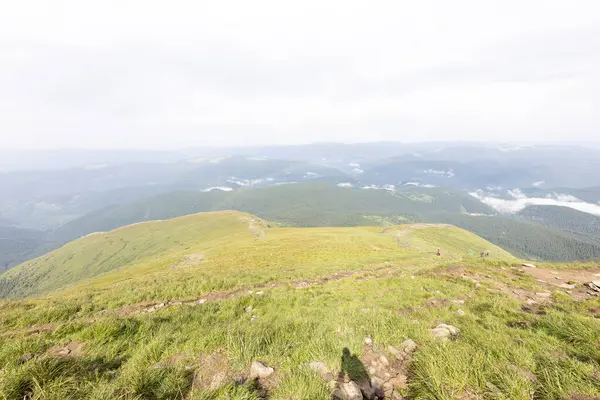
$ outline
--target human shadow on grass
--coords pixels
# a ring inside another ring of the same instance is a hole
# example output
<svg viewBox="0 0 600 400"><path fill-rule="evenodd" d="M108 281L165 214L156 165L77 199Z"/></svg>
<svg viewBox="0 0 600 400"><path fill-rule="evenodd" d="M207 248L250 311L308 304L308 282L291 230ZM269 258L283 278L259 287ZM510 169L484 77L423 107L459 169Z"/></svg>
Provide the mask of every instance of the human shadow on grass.
<svg viewBox="0 0 600 400"><path fill-rule="evenodd" d="M357 382L369 380L369 375L367 369L359 358L359 357L354 354L352 354L348 348L344 348L342 354L340 371L338 377L338 382L344 382L346 376L348 380Z"/></svg>

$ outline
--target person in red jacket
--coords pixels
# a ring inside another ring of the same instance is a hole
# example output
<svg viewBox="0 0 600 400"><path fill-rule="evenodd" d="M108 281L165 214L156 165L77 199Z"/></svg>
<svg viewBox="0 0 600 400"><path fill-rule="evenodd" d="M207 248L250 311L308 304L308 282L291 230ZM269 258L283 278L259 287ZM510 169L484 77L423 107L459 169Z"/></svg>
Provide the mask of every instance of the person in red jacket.
<svg viewBox="0 0 600 400"><path fill-rule="evenodd" d="M441 256L441 253L439 248L437 251L437 256Z"/></svg>

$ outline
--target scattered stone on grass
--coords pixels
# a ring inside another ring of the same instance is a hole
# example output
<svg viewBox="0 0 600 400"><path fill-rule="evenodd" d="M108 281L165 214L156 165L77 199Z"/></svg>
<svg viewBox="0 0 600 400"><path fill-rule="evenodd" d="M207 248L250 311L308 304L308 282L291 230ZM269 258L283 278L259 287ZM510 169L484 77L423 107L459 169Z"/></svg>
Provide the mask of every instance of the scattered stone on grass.
<svg viewBox="0 0 600 400"><path fill-rule="evenodd" d="M536 266L532 264L528 263L523 263L522 265L523 267L532 268L536 268Z"/></svg>
<svg viewBox="0 0 600 400"><path fill-rule="evenodd" d="M364 341L367 345L371 345L373 344L373 340L369 337L366 337L364 340Z"/></svg>
<svg viewBox="0 0 600 400"><path fill-rule="evenodd" d="M341 400L363 400L363 396L359 386L355 382L351 381L350 382L341 384L338 390L334 391L334 398Z"/></svg>
<svg viewBox="0 0 600 400"><path fill-rule="evenodd" d="M265 366L263 363L256 361L252 363L250 371L250 379L258 379L256 378L264 379L269 377L274 373L274 369L270 367Z"/></svg>
<svg viewBox="0 0 600 400"><path fill-rule="evenodd" d="M307 364L307 366L320 376L325 382L329 382L335 379L333 375L329 370L325 363L321 362L311 362Z"/></svg>
<svg viewBox="0 0 600 400"><path fill-rule="evenodd" d="M462 309L458 309L460 310L457 310L457 314L460 316L465 316L466 314Z"/></svg>
<svg viewBox="0 0 600 400"><path fill-rule="evenodd" d="M445 324L440 324L435 328L429 330L437 340L446 341L455 337L459 334L460 330L453 326Z"/></svg>
<svg viewBox="0 0 600 400"><path fill-rule="evenodd" d="M253 306L249 305L251 306L246 307L245 310L246 313L250 313L254 310Z"/></svg>

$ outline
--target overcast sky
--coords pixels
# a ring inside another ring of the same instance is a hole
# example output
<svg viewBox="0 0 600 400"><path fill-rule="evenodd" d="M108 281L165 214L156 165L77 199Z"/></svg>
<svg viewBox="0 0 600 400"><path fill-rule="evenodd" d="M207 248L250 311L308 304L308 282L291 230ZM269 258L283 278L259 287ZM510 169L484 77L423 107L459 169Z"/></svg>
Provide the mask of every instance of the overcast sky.
<svg viewBox="0 0 600 400"><path fill-rule="evenodd" d="M596 1L513 0L365 1L231 1L24 0L4 2L0 13L0 147L39 148L77 147L98 148L174 148L202 145L288 144L321 141L373 141L478 140L517 141L600 140L600 3Z"/></svg>

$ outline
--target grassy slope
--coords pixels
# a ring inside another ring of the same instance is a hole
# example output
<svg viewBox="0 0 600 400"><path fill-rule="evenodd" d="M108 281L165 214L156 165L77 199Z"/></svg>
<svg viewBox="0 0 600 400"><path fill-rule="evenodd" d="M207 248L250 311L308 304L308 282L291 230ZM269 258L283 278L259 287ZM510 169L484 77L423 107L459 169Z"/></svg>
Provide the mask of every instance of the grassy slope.
<svg viewBox="0 0 600 400"><path fill-rule="evenodd" d="M598 395L600 322L586 315L588 308L600 307L598 299L578 303L556 292L553 305L547 307L544 314L531 314L521 310L521 302L496 287L506 285L539 292L541 284L507 267L515 260L508 254L468 232L453 227L345 228L263 228L257 218L250 229L247 214L227 212L138 225L83 239L77 244L96 253L123 238L147 244L136 249L135 255L123 249L121 263L101 263L115 257L103 252L93 265L123 265L43 298L0 302L0 399L34 398L213 399L261 399L251 384L236 386L231 383L236 374L247 373L251 361L261 360L276 368L276 381L269 393L272 399L330 399L329 389L314 375L300 366L306 361L323 361L335 372L344 346L360 355L364 336L371 336L379 346L396 345L410 337L420 345L410 367L410 386L404 393L415 399L491 398L508 399L559 399L575 394ZM442 321L458 326L462 332L456 341L445 344L435 342L427 331ZM153 314L136 314L137 309L161 302L194 300L201 297L212 299L202 306L172 305ZM74 341L84 346L80 356L66 357L51 356L51 349ZM210 390L197 377L220 372L231 377ZM60 253L66 263L86 265L92 255ZM490 250L490 260L484 262L468 253ZM222 356L225 361L206 365L207 356ZM299 290L298 280L319 283ZM463 269L454 273L446 267L463 264ZM209 293L233 293L220 300ZM18 361L25 354L35 355L27 362ZM466 301L462 306L450 302L457 298ZM456 313L458 306L467 313L463 318ZM443 257L433 255L437 247L442 249ZM243 310L253 305L252 314Z"/></svg>

